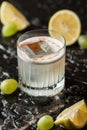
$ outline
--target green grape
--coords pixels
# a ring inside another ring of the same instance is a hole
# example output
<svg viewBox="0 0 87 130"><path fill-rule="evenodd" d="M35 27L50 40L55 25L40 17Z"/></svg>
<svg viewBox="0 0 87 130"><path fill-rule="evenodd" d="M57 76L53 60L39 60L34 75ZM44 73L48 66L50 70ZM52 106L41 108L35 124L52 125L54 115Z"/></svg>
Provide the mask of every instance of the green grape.
<svg viewBox="0 0 87 130"><path fill-rule="evenodd" d="M87 49L87 35L81 35L78 40L78 45L79 43L80 48L85 49Z"/></svg>
<svg viewBox="0 0 87 130"><path fill-rule="evenodd" d="M5 94L11 94L17 89L18 85L17 81L14 79L7 79L1 82L1 86L0 87L1 87L1 91Z"/></svg>
<svg viewBox="0 0 87 130"><path fill-rule="evenodd" d="M8 37L12 36L17 33L17 28L15 24L16 23L10 22L9 22L3 26L2 29L2 34L4 37Z"/></svg>
<svg viewBox="0 0 87 130"><path fill-rule="evenodd" d="M54 122L53 118L49 115L45 115L39 119L37 123L37 126L39 130L48 130L52 128L54 124Z"/></svg>

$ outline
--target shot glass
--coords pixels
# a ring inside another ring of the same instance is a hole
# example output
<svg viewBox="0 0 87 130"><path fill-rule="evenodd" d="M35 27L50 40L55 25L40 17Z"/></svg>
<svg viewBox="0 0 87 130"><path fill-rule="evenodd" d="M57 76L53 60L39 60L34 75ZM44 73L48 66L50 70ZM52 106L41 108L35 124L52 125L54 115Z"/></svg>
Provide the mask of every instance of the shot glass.
<svg viewBox="0 0 87 130"><path fill-rule="evenodd" d="M18 62L18 66L19 84L19 88L31 96L38 97L51 97L61 92L61 91L64 87L65 81L65 49L66 51L65 43L65 39L61 35L54 31L42 29L38 30L33 30L25 33L21 36L19 38L17 42L17 48Z"/></svg>

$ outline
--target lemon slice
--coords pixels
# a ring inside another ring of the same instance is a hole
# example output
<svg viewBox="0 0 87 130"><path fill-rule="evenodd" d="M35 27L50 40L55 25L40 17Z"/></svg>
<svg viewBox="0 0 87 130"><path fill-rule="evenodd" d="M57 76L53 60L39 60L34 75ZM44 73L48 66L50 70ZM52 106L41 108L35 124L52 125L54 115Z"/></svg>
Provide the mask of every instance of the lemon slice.
<svg viewBox="0 0 87 130"><path fill-rule="evenodd" d="M82 100L78 102L70 107L66 109L58 115L55 121L55 124L58 125L62 125L67 129L79 129L84 127L87 123L87 107L84 100Z"/></svg>
<svg viewBox="0 0 87 130"><path fill-rule="evenodd" d="M1 15L0 13L1 17L1 20L2 24L7 24L9 22L14 22L16 25L18 30L22 30L26 28L26 27L30 25L29 21L28 21L22 13L18 10L16 9L18 8L16 8L10 3L6 1L2 2L0 10Z"/></svg>
<svg viewBox="0 0 87 130"><path fill-rule="evenodd" d="M74 44L77 40L80 34L81 30L81 23L79 18L76 13L70 10L61 10L57 12L50 18L48 25L48 29L51 30L55 31L59 33L64 36L64 37L66 41L66 45L68 46ZM55 35L51 32L50 35L53 36Z"/></svg>

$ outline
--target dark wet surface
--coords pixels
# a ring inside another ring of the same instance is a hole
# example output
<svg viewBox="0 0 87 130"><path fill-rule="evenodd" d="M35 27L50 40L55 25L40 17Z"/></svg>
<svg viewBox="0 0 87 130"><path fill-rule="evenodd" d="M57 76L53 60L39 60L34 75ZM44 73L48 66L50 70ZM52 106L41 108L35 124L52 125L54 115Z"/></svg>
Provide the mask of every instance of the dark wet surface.
<svg viewBox="0 0 87 130"><path fill-rule="evenodd" d="M57 96L53 98L50 98L42 102L38 98L37 101L33 101L33 99L26 94L22 92L18 89L16 92L11 95L3 95L0 91L0 130L36 130L36 123L39 118L43 115L46 114L50 114L55 119L58 114L67 107L84 98L87 103L87 50L83 50L79 48L78 43L74 45L66 48L66 71L65 76L66 80L65 85L65 89L60 93L59 97ZM67 2L64 0L46 0L48 1L40 0L33 0L30 2L26 0L22 4L21 0L16 1L14 0L9 0L12 4L16 5L25 15L31 22L32 24L30 27L23 31L18 33L14 36L10 38L3 38L0 31L0 82L5 79L8 78L14 78L18 80L17 60L16 49L16 43L17 39L23 32L34 29L41 28L47 28L49 17L56 11L60 9L67 8L74 10L80 17L82 24L82 33L86 34L87 32L87 17L86 13L87 7L86 0L76 0L67 0ZM51 130L64 130L63 128L59 127L55 127ZM87 130L87 125L86 127L81 130ZM2 25L0 25L1 29ZM29 15L28 13L29 10Z"/></svg>

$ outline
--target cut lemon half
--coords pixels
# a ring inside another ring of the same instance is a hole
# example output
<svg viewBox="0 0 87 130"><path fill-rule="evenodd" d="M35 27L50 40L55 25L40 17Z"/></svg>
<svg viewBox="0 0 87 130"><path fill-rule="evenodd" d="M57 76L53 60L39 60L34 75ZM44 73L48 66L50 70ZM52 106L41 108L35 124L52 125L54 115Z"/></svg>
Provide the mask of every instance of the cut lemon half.
<svg viewBox="0 0 87 130"><path fill-rule="evenodd" d="M29 21L28 21L24 15L16 8L10 3L6 1L2 2L0 10L0 15L2 24L4 24L4 25L8 23L9 22L14 22L16 25L18 30L22 30L26 28L26 27L30 25Z"/></svg>
<svg viewBox="0 0 87 130"><path fill-rule="evenodd" d="M79 18L77 14L74 12L70 10L68 10L64 9L66 10L61 10L55 13L50 19L48 25L48 29L51 30L55 31L59 33L64 36L64 37L66 41L66 45L68 46L74 44L77 40L80 34L81 30L81 23ZM53 33L51 31L50 35L54 37L55 37Z"/></svg>
<svg viewBox="0 0 87 130"><path fill-rule="evenodd" d="M58 115L55 121L56 126L57 125L61 125L65 127L65 128L70 130L70 129L74 130L72 129L79 129L84 127L87 123L87 107L84 100L82 100L78 102L70 107L66 109Z"/></svg>

